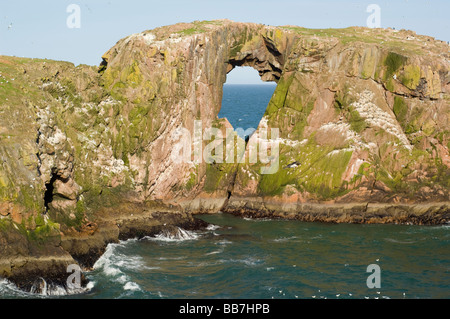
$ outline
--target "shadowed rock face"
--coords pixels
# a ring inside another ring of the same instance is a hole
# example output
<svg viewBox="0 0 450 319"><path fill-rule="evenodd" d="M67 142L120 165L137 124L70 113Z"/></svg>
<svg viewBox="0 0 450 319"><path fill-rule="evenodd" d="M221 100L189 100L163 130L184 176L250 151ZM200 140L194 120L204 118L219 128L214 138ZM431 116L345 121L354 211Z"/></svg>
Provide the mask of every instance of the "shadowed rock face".
<svg viewBox="0 0 450 319"><path fill-rule="evenodd" d="M190 213L223 210L250 216L276 216L295 219L346 222L379 222L444 223L450 220L448 207L450 172L449 141L449 51L446 43L408 31L358 28L314 30L291 26L277 27L221 20L177 24L132 35L121 40L104 55L100 68L47 60L0 57L0 232L0 274L20 283L26 273L36 273L36 265L51 269L53 280L69 263L76 262L90 268L108 243L130 237L152 234L170 225L190 225L198 228ZM264 81L274 81L278 84L257 131L247 143L246 159L254 146L263 141L262 128L279 128L279 169L272 174L261 174L262 163L206 163L200 153L200 161L195 161L195 151L200 144L204 150L211 140L194 143L196 121L200 121L203 129L217 127L225 134L230 125L226 119L218 119L226 76L235 66L250 66L256 69ZM190 134L191 161L181 161L180 141ZM27 278L22 286L31 285Z"/></svg>

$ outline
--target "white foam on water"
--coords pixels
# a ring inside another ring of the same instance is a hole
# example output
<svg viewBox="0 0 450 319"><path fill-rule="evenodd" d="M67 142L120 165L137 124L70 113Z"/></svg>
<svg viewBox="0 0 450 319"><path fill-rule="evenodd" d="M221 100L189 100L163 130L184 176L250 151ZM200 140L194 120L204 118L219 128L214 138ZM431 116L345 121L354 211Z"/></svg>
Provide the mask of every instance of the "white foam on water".
<svg viewBox="0 0 450 319"><path fill-rule="evenodd" d="M168 242L180 242L192 240L195 240L199 238L198 234L194 232L185 230L181 228L177 227L177 229L175 233L167 231L164 231L157 235L153 237L145 237L146 239L159 241Z"/></svg>
<svg viewBox="0 0 450 319"><path fill-rule="evenodd" d="M139 285L137 283L133 282L126 282L126 283L123 288L125 289L123 290L136 291L141 291L141 289Z"/></svg>
<svg viewBox="0 0 450 319"><path fill-rule="evenodd" d="M119 276L116 280L118 281L118 282L123 284L127 282L128 280L128 276L124 275Z"/></svg>
<svg viewBox="0 0 450 319"><path fill-rule="evenodd" d="M214 266L222 263L219 259L218 261L206 262L190 262L186 263L190 266L195 267L197 268L204 267Z"/></svg>
<svg viewBox="0 0 450 319"><path fill-rule="evenodd" d="M160 267L150 267L145 264L143 257L139 256L128 256L123 254L118 251L118 247L125 247L126 245L136 241L136 239L132 240L123 241L118 244L113 243L108 245L105 252L97 261L94 265L94 270L100 270L107 276L111 278L115 281L123 285L123 289L132 291L140 289L140 288L137 284L130 280L130 277L123 271L129 270L140 271L146 269L157 269Z"/></svg>
<svg viewBox="0 0 450 319"><path fill-rule="evenodd" d="M150 267L146 266L145 262L142 256L131 256L122 254L116 250L120 247L127 247L125 246L138 240L136 239L131 239L126 241L122 241L118 244L114 243L108 245L104 254L98 259L94 265L93 269L102 269L105 274L109 276L117 276L123 273L122 271L123 269L130 270L137 270L154 269L154 267Z"/></svg>
<svg viewBox="0 0 450 319"><path fill-rule="evenodd" d="M186 256L181 256L177 257L159 257L155 259L163 261L170 260L180 260L185 259L188 257Z"/></svg>
<svg viewBox="0 0 450 319"><path fill-rule="evenodd" d="M54 284L48 284L45 280L41 278L40 283L33 286L32 287L29 292L22 290L10 281L6 279L0 279L0 296L30 297L34 297L61 296L74 295L78 294L85 293L91 290L93 286L92 287L88 284L85 288L67 288Z"/></svg>
<svg viewBox="0 0 450 319"><path fill-rule="evenodd" d="M22 290L21 290L15 285L13 283L6 279L1 279L0 277L0 296L15 296L19 297L21 296L25 297L30 295L31 294L26 292Z"/></svg>
<svg viewBox="0 0 450 319"><path fill-rule="evenodd" d="M126 256L120 255L117 257L121 258L116 262L116 265L122 269L124 268L128 270L146 270L155 269L155 267L150 267L145 264L143 257L139 256Z"/></svg>
<svg viewBox="0 0 450 319"><path fill-rule="evenodd" d="M104 274L108 275L106 276L111 276L113 277L118 275L122 273L119 269L112 267L114 266L106 265L103 269Z"/></svg>
<svg viewBox="0 0 450 319"><path fill-rule="evenodd" d="M104 274L108 276L114 276L118 275L123 272L121 272L117 267L115 264L115 259L114 255L116 248L119 244L113 244L109 244L108 245L104 253L96 262L93 267L94 270L101 269L102 269Z"/></svg>
<svg viewBox="0 0 450 319"><path fill-rule="evenodd" d="M212 224L209 224L206 228L206 230L211 231L212 231L216 230L220 228L220 226Z"/></svg>
<svg viewBox="0 0 450 319"><path fill-rule="evenodd" d="M223 253L223 249L221 249L219 250L214 251L204 254L207 255L211 255Z"/></svg>
<svg viewBox="0 0 450 319"><path fill-rule="evenodd" d="M293 239L297 239L299 237L295 236L290 236L292 237L283 237L272 240L275 242L285 242Z"/></svg>
<svg viewBox="0 0 450 319"><path fill-rule="evenodd" d="M417 241L411 240L409 240L403 241L390 238L385 238L385 241L392 242L392 243L405 244L410 244L417 243Z"/></svg>
<svg viewBox="0 0 450 319"><path fill-rule="evenodd" d="M216 243L218 245L226 245L231 244L234 242L225 239L223 240L222 240Z"/></svg>
<svg viewBox="0 0 450 319"><path fill-rule="evenodd" d="M94 287L96 283L95 281L90 281L86 286L86 287L88 290L92 290Z"/></svg>
<svg viewBox="0 0 450 319"><path fill-rule="evenodd" d="M273 219L267 218L268 217L260 218L256 218L244 217L243 219L247 221L260 222L273 221Z"/></svg>
<svg viewBox="0 0 450 319"><path fill-rule="evenodd" d="M250 258L240 259L226 259L228 260L223 259L219 260L219 262L224 263L241 263L246 265L247 266L252 266L250 267L256 266L262 263L263 261L259 259L254 259L256 258L248 257Z"/></svg>

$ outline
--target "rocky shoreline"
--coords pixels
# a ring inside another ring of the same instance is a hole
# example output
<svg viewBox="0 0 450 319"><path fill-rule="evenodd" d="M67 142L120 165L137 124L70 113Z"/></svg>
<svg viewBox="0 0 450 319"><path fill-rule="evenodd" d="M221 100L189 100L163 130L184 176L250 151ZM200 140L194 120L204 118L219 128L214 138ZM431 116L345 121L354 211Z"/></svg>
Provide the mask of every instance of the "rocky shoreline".
<svg viewBox="0 0 450 319"><path fill-rule="evenodd" d="M252 218L263 218L296 220L312 222L343 223L370 224L404 224L427 225L441 225L450 223L450 202L422 203L407 204L389 203L337 203L333 204L313 203L283 203L272 201L265 202L257 198L237 198L229 201L223 212L243 217Z"/></svg>
<svg viewBox="0 0 450 319"><path fill-rule="evenodd" d="M198 230L203 229L209 224L192 216L192 214L178 211L148 211L139 213L115 216L110 213L108 219L99 219L95 226L96 230L89 232L69 232L53 243L52 249L48 249L49 244L33 247L34 253L29 257L3 256L0 260L0 275L24 291L42 294L50 293L49 286L70 293L67 284L67 278L72 273L67 271L67 267L72 264L79 265L83 271L91 270L95 263L104 253L108 244L134 238L140 239L146 236L154 236L162 232L176 233L178 227L188 230ZM83 274L81 280L82 290L89 283ZM9 252L20 250L10 243Z"/></svg>

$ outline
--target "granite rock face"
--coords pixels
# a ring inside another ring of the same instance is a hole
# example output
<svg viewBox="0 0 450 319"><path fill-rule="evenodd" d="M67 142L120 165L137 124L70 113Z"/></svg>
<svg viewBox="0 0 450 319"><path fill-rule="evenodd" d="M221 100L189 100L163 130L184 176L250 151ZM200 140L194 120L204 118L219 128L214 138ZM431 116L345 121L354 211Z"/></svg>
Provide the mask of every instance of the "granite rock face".
<svg viewBox="0 0 450 319"><path fill-rule="evenodd" d="M285 218L342 222L379 222L444 223L449 221L450 157L449 133L450 99L449 46L444 42L403 30L355 28L314 30L291 26L277 27L221 20L177 24L132 35L121 40L105 54L99 68L65 62L0 56L0 247L0 276L11 278L27 289L35 283L22 280L26 273L34 273L39 263L59 274L71 262L90 268L109 242L160 231L164 225L197 225L190 214L222 210L252 216L280 215ZM228 130L231 126L226 119L218 119L226 75L237 66L250 66L256 69L264 81L275 81L278 85L255 134L245 143ZM264 160L250 161L250 153L268 142L278 146L278 152L269 146L270 159L279 166L272 174L263 174ZM219 132L235 146L245 146L244 161L239 160L236 147L233 160L220 158L220 140L214 141ZM278 129L279 136L266 139L264 130Z"/></svg>

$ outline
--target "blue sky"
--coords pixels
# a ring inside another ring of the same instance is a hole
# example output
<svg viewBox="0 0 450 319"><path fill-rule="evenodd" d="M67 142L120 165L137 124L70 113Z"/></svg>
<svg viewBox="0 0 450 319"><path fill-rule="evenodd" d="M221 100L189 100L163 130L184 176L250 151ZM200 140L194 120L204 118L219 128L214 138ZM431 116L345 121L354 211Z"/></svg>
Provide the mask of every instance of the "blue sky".
<svg viewBox="0 0 450 319"><path fill-rule="evenodd" d="M51 0L37 1L21 0L7 1L3 0L0 4L0 54L5 55L46 58L69 61L78 64L98 65L103 54L120 39L130 34L173 23L227 18L236 21L261 23L271 25L295 25L313 28L339 28L351 26L366 26L366 19L371 14L366 12L367 5L374 3L381 7L381 27L394 27L398 29L409 29L450 42L450 20L448 16L450 9L450 0L371 0L367 1L345 0L341 1L325 0L306 1L298 0L230 0L224 1L202 0L161 0L157 1L131 0ZM230 73L227 83L254 83L259 82L258 72L237 69ZM66 9L69 4L78 4L81 9L81 29L71 29L67 27L66 22L68 15Z"/></svg>

